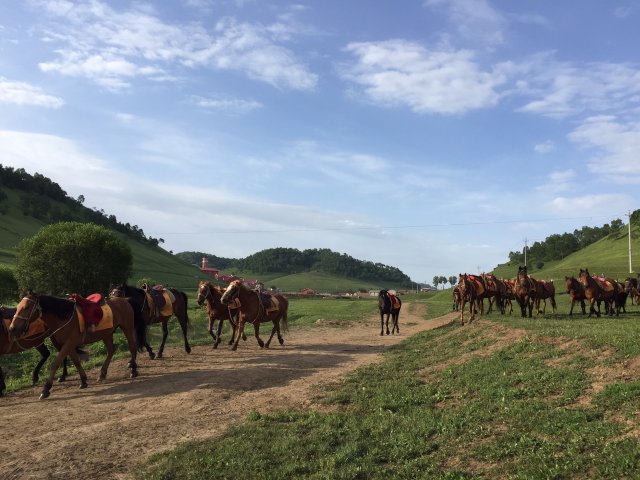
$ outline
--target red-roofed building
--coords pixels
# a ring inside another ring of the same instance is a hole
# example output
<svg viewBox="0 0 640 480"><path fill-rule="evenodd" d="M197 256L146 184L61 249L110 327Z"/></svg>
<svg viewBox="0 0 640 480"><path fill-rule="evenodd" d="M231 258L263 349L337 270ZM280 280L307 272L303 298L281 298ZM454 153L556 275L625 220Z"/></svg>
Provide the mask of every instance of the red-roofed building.
<svg viewBox="0 0 640 480"><path fill-rule="evenodd" d="M219 270L215 268L211 267L208 266L208 261L207 257L202 256L201 270L202 272L212 277L217 278L218 273L219 275Z"/></svg>

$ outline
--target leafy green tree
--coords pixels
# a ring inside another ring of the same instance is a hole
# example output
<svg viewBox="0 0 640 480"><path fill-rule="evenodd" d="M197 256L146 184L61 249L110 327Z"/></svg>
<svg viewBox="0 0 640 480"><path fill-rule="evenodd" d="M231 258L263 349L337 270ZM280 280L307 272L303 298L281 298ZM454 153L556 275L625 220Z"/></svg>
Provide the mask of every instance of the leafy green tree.
<svg viewBox="0 0 640 480"><path fill-rule="evenodd" d="M440 276L439 278L440 282L443 286L443 290L444 288L444 287L448 280L445 276Z"/></svg>
<svg viewBox="0 0 640 480"><path fill-rule="evenodd" d="M436 275L436 276L433 277L432 281L434 285L434 286L437 290L437 288L440 282L440 278L442 277Z"/></svg>
<svg viewBox="0 0 640 480"><path fill-rule="evenodd" d="M0 302L8 302L15 303L18 298L18 285L13 272L10 268L6 267L0 267Z"/></svg>
<svg viewBox="0 0 640 480"><path fill-rule="evenodd" d="M457 276L453 275L448 278L449 285L450 284L452 286L456 284L458 279L457 280Z"/></svg>
<svg viewBox="0 0 640 480"><path fill-rule="evenodd" d="M32 289L40 293L59 295L75 292L86 295L96 292L106 293L112 283L120 283L126 281L131 274L132 256L130 247L115 233L99 225L74 222L61 222L44 227L32 237L22 240L18 246L15 276L20 289Z"/></svg>

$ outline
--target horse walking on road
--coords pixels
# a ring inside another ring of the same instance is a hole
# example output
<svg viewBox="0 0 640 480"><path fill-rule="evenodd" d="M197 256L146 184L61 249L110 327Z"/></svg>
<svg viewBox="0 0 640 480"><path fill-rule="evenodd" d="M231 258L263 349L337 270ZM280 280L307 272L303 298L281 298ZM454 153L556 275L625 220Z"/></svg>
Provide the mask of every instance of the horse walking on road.
<svg viewBox="0 0 640 480"><path fill-rule="evenodd" d="M228 344L232 345L234 341L238 325L238 319L240 311L239 306L225 305L221 301L223 290L219 287L215 287L208 281L202 281L199 283L197 301L198 305L205 306L209 321L208 326L208 330L213 340L213 348L216 349L220 343L223 324L224 320L228 320L232 327L232 334ZM214 333L215 323L218 319L218 324L216 333ZM243 340L247 339L243 332Z"/></svg>
<svg viewBox="0 0 640 480"><path fill-rule="evenodd" d="M100 372L100 380L104 380L114 351L113 334L116 328L121 328L127 340L131 357L129 364L131 378L138 376L136 360L137 346L146 342L146 325L142 322L135 322L133 309L129 301L123 298L110 298L105 301L111 314L112 323L104 328L94 330L82 321L83 317L77 309L76 302L70 300L28 292L19 303L9 329L11 335L19 337L28 331L29 325L41 318L61 348L51 366L50 374L43 387L40 397L42 399L49 397L55 374L65 357L69 355L77 369L81 380L80 388L87 388L87 376L81 364L77 348L81 345L103 341L107 350L107 355Z"/></svg>
<svg viewBox="0 0 640 480"><path fill-rule="evenodd" d="M288 300L280 294L265 294L264 301L262 293L258 291L249 289L239 280L234 280L227 288L221 298L221 302L226 305L230 304L237 298L240 303L240 314L237 334L233 345L232 350L236 350L238 346L239 340L244 333L244 327L246 323L251 323L254 327L254 333L260 348L264 347L269 348L270 343L274 335L277 335L280 345L284 345L284 340L281 334L281 324L284 331L288 329L287 317L288 313ZM273 324L271 335L265 345L259 334L259 329L260 323L265 323L272 322ZM265 304L267 300L271 303L267 306Z"/></svg>
<svg viewBox="0 0 640 480"><path fill-rule="evenodd" d="M378 305L381 322L381 331L380 336L384 335L385 323L385 315L386 317L386 335L398 333L399 335L399 326L398 321L402 303L399 297L390 294L388 290L384 289L379 291L378 298ZM392 318L392 327L390 332L389 328L389 319Z"/></svg>

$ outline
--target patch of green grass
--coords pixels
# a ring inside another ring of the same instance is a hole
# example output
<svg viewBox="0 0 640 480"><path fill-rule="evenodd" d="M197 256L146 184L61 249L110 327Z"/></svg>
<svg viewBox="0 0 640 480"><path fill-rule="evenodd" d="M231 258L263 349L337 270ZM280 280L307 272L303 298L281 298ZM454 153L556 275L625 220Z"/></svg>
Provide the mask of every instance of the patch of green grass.
<svg viewBox="0 0 640 480"><path fill-rule="evenodd" d="M493 330L452 325L415 335L387 352L381 364L365 366L330 388L323 387L324 403L336 406L336 412L329 414L288 410L269 415L252 414L248 421L213 440L187 443L166 454L155 455L138 476L145 479L196 478L409 478L633 478L640 467L640 443L636 437L625 436L625 426L609 419L637 405L640 389L637 385L611 385L594 397L593 403L575 402L591 388L590 367L606 364L606 360L594 355L588 363L580 361L580 353L558 348L540 336L542 323L529 322L531 334L496 349ZM567 362L550 362L559 358L567 358Z"/></svg>

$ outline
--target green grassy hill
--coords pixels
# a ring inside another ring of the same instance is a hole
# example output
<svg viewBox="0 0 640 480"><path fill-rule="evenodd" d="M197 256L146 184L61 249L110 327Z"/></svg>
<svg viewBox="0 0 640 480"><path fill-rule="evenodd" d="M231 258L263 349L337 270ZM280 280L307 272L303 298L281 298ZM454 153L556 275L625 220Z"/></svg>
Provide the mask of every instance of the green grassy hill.
<svg viewBox="0 0 640 480"><path fill-rule="evenodd" d="M142 244L123 235L122 238L130 245L133 256L133 270L131 279L132 283L142 278L150 278L160 283L183 289L196 288L200 279L207 279L208 277L202 274L199 269L184 262L162 248ZM6 213L0 215L0 263L11 267L15 265L16 258L15 249L22 238L32 236L46 224L42 221L22 214L19 203L19 197L20 193L7 187L2 187L8 198L6 202ZM60 208L68 207L59 204Z"/></svg>
<svg viewBox="0 0 640 480"><path fill-rule="evenodd" d="M581 268L588 268L591 273L603 273L608 276L622 280L629 276L635 276L640 269L640 227L632 225L632 261L633 273L629 273L628 253L629 249L628 238L628 231L625 227L622 231L610 235L558 261L546 262L540 270L534 265L528 265L529 273L538 278L560 280L567 276L577 276ZM516 276L518 269L518 263L506 263L497 266L492 273L499 277L511 278Z"/></svg>
<svg viewBox="0 0 640 480"><path fill-rule="evenodd" d="M264 283L267 288L272 286L282 291L289 292L298 291L302 288L310 288L319 293L324 292L332 293L353 291L385 288L395 288L398 286L392 285L384 285L362 280L336 276L322 272L317 272L313 271L294 274L271 273L267 274L258 274L250 272L233 272L242 278L257 279Z"/></svg>

